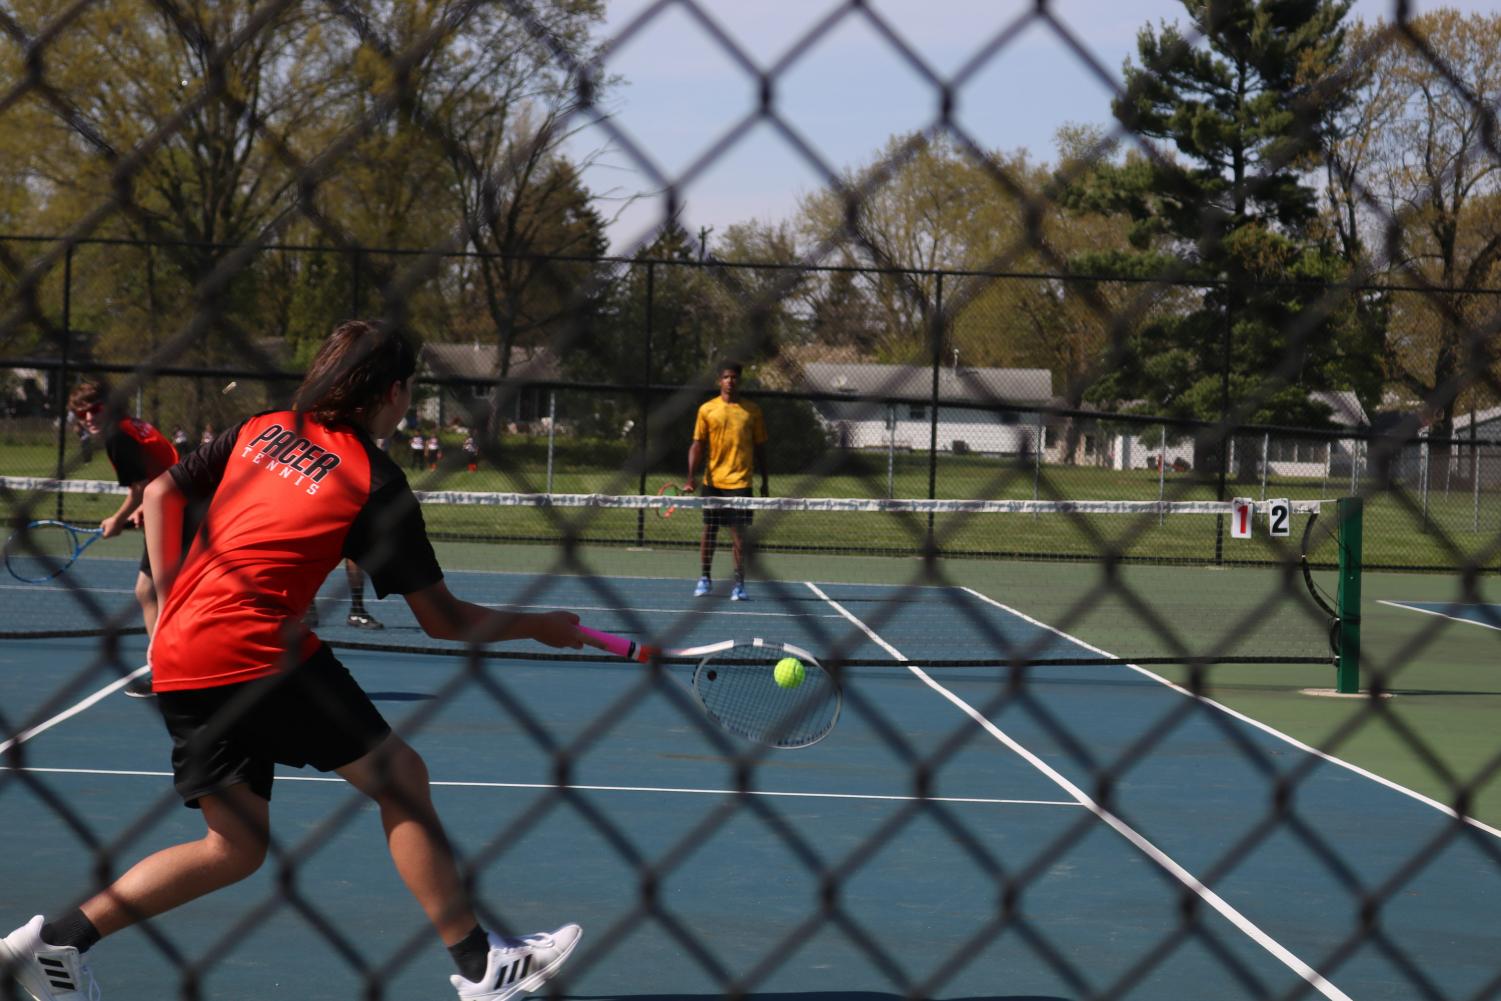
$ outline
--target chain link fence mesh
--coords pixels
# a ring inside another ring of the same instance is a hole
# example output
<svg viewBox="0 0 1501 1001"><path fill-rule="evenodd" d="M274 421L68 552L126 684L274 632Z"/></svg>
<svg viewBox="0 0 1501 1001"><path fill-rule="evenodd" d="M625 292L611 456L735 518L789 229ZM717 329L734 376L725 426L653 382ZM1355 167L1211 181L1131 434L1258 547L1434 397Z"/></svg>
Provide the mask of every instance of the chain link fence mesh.
<svg viewBox="0 0 1501 1001"><path fill-rule="evenodd" d="M907 515L808 522L795 510L757 512L751 570L765 610L799 615L802 577L867 586L858 630L834 615L807 627L830 665L859 661L862 639L932 611L932 589L969 589L922 638L937 651L885 648L896 662L963 654L992 670L970 713L936 733L910 734L886 676L844 676L847 710L871 760L911 794L857 834L820 838L816 823L757 793L781 762L719 735L658 670L574 698L566 725L479 646L448 656L432 701L400 724L414 744L476 701L528 743L507 770L541 792L501 822L470 810L463 860L488 926L513 926L498 874L525 867L542 837L609 859L634 896L593 912L587 943L548 991L600 995L650 935L704 997L762 994L810 939L841 957L819 984L877 984L870 996L939 997L1019 963L1055 997L1184 996L1200 989L1184 970L1213 970L1215 996L1488 998L1501 994L1501 968L1481 941L1435 947L1387 929L1429 866L1467 859L1452 877L1483 896L1498 878L1496 831L1472 818L1501 761L1493 732L1472 733L1468 770L1390 706L1443 638L1436 623L1366 652L1363 695L1292 762L1199 696L1297 687L1265 673L1225 675L1209 665L1279 655L1277 635L1329 627L1303 591L1304 538L1237 548L1223 514L1183 527L1164 513L1179 502L1364 499L1366 569L1410 574L1441 615L1496 617L1482 589L1501 564L1501 434L1492 271L1437 277L1421 266L1430 219L1337 172L1350 140L1324 116L1367 63L1422 69L1480 138L1465 155L1496 168L1494 92L1475 90L1442 54L1443 29L1415 25L1400 4L1387 25L1352 36L1350 61L1287 96L1286 144L1225 186L1254 201L1327 151L1325 192L1395 249L1385 270L1350 252L1339 270L1212 274L1189 252L1080 270L1087 251L1128 246L1123 212L1086 214L1095 232L1063 225L1088 206L1094 167L1157 170L1146 217L1193 214L1205 252L1246 237L1230 214L1184 201L1145 98L1172 75L1148 68L1115 92L1118 124L1043 178L979 146L952 112L956 94L1024 30L1050 31L1079 57L1058 71L1107 78L1057 3L994 15L958 77L933 72L870 3L833 3L778 65L757 67L702 2L655 3L604 39L589 3L179 5L84 0L0 5L0 127L10 148L0 217L54 235L0 234L0 477L113 480L109 463L64 407L80 376L109 376L113 411L151 421L186 453L250 413L284 407L319 343L345 317L380 317L423 343L412 411L385 447L421 492L647 495L683 476L695 415L723 357L740 358L768 421L777 494L794 498L1160 502L1162 509L1107 523L1074 513ZM516 512L435 503L428 526L448 557L527 573L506 604L613 608L629 630L671 645L705 626L702 611L643 614L637 577L686 576L697 532L660 523L657 509ZM167 974L132 996L240 997L224 947L271 915L295 913L307 956L333 961L326 997L378 997L431 946L431 929L382 897L350 914L302 886L300 877L365 833L364 797L351 793L315 824L272 840L274 878L190 950L152 920L142 926ZM32 734L95 690L136 670L122 644L138 625L127 593L103 601L83 572L62 576L35 606L8 594L7 636L57 611L91 636L77 672L57 678L40 700L0 704L0 810L63 831L59 851L100 889L181 810L168 789L107 817L81 807L61 777L31 766ZM707 45L740 61L761 96L753 115L677 176L664 174L652 150L602 112L613 55L671 9L701 25ZM933 118L863 171L842 172L780 111L776 89L799 56L852 23L932 83ZM810 207L819 238L800 250L718 260L674 224L681 191L758 121L829 182ZM738 785L702 814L645 819L574 784L602 743L660 700L728 766ZM1398 780L1437 786L1446 822L1372 870L1301 799L1322 795L1317 762L1357 750L1376 733L1399 750ZM1053 657L1054 633L1177 663L1185 694L1103 735L1026 665ZM1192 846L1152 809L1150 766L1208 737L1254 782L1255 820ZM1123 836L1162 880L1140 900L1074 901L1076 909L1107 910L1130 955L1098 966L1067 914L1026 907L1101 833ZM994 738L1035 765L1080 812L1029 840L936 794L946 775ZM663 227L623 256L611 256L560 138L587 122L668 193ZM975 267L924 266L895 251L886 213L927 176L943 232L992 201L1016 213L1015 238ZM720 906L686 905L664 888L705 878L699 847L750 827L756 847L721 865L776 866L790 918L767 930ZM1283 946L1245 915L1265 910L1239 880L1283 850L1298 858L1342 917ZM91 525L115 510L115 494L5 488L0 503L13 529L43 517ZM913 907L969 894L967 914L919 956L881 919L908 894ZM1282 4L1188 5L1201 21L1176 44L1200 52L1244 11L1292 19ZM891 888L866 878L920 829L937 848L931 869ZM1372 355L1385 377L1361 392L1313 373L1329 354ZM1019 642L989 617L1006 600L1052 633ZM61 910L78 899L16 900L20 859L0 866L0 903ZM996 728L1017 719L1048 751L1036 756ZM318 607L342 608L350 587L334 574ZM434 212L428 196L441 175L458 205ZM1168 334L1197 322L1197 356ZM923 174L937 151L963 171ZM382 646L331 627L342 648ZM588 888L558 891L583 907ZM1158 846L1184 850L1191 872ZM1311 572L1338 565L1326 548Z"/></svg>

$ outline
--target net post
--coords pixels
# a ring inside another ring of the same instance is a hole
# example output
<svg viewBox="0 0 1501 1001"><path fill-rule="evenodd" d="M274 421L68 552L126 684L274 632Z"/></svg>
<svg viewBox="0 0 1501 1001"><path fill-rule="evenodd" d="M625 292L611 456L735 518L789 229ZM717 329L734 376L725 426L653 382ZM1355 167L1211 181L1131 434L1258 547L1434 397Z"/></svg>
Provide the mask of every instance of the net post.
<svg viewBox="0 0 1501 1001"><path fill-rule="evenodd" d="M1339 530L1339 575L1337 601L1339 621L1339 651L1337 663L1336 692L1343 694L1353 694L1359 692L1360 616L1363 522L1363 500L1356 495L1338 500Z"/></svg>

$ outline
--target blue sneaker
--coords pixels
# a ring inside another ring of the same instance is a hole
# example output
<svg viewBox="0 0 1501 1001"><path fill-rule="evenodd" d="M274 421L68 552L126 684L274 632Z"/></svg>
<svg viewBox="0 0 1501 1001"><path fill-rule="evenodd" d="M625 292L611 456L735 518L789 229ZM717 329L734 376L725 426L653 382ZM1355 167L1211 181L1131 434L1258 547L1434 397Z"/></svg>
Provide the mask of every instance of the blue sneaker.
<svg viewBox="0 0 1501 1001"><path fill-rule="evenodd" d="M698 581L693 593L695 597L701 597L709 595L712 589L712 583L710 577L701 577Z"/></svg>
<svg viewBox="0 0 1501 1001"><path fill-rule="evenodd" d="M730 596L731 601L744 601L749 600L746 590L743 584L737 582L733 587Z"/></svg>

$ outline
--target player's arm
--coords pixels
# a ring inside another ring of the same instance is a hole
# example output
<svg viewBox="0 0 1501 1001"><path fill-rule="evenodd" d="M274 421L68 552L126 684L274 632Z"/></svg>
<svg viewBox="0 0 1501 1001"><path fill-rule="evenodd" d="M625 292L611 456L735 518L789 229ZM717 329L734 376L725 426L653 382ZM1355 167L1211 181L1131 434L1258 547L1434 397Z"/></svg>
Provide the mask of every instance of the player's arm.
<svg viewBox="0 0 1501 1001"><path fill-rule="evenodd" d="M687 479L684 485L684 489L691 492L696 489L698 472L702 464L704 448L704 442L696 438L690 445L687 462L688 466Z"/></svg>
<svg viewBox="0 0 1501 1001"><path fill-rule="evenodd" d="M444 581L440 580L431 586L403 595L424 632L433 638L479 644L531 638L552 647L578 648L582 645L575 627L580 619L573 612L518 613L504 612L465 601L452 594Z"/></svg>
<svg viewBox="0 0 1501 1001"><path fill-rule="evenodd" d="M110 538L119 535L131 523L139 524L139 520L133 521L132 517L141 508L148 483L145 479L127 484L125 497L118 509L111 515L102 520L100 527L104 538Z"/></svg>
<svg viewBox="0 0 1501 1001"><path fill-rule="evenodd" d="M150 481L144 453L138 443L127 435L116 430L106 438L106 454L117 475L117 482L127 490L126 496L117 510L101 522L100 527L105 538L113 537L125 530L132 516L141 506L146 486Z"/></svg>
<svg viewBox="0 0 1501 1001"><path fill-rule="evenodd" d="M144 488L143 506L147 553L152 569L152 579L159 607L164 607L181 564L183 522L188 499L170 472L164 472Z"/></svg>

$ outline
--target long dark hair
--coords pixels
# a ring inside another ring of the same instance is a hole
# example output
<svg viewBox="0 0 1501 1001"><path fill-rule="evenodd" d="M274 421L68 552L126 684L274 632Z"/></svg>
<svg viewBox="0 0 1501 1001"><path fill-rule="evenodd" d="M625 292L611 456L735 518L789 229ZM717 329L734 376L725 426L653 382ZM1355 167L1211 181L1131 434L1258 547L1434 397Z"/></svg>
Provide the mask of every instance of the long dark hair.
<svg viewBox="0 0 1501 1001"><path fill-rule="evenodd" d="M359 320L350 320L339 325L321 346L294 397L292 409L323 424L354 423L375 407L393 382L405 382L415 373L417 362L416 352L407 338L393 328Z"/></svg>

